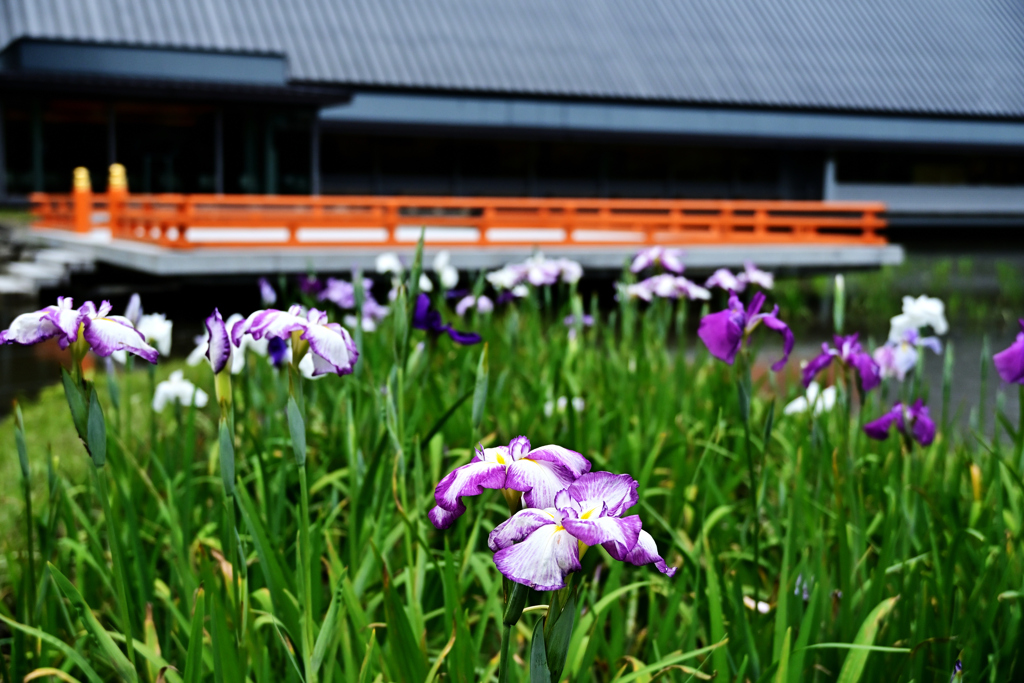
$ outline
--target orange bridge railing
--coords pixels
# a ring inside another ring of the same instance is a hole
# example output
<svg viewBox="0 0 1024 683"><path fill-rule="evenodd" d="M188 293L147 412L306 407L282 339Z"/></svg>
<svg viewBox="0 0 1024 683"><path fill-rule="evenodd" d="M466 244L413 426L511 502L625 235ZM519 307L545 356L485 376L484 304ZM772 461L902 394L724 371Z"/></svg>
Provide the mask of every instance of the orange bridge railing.
<svg viewBox="0 0 1024 683"><path fill-rule="evenodd" d="M36 193L32 197L37 227L89 232L98 227L109 227L112 238L140 241L175 249L207 247L306 247L329 246L395 247L414 245L424 227L428 244L472 248L545 245L560 246L627 246L665 244L692 245L757 244L884 245L885 205L878 203L730 200L537 199L527 198L406 196L301 196L130 194L123 190L101 195L82 189L63 195Z"/></svg>

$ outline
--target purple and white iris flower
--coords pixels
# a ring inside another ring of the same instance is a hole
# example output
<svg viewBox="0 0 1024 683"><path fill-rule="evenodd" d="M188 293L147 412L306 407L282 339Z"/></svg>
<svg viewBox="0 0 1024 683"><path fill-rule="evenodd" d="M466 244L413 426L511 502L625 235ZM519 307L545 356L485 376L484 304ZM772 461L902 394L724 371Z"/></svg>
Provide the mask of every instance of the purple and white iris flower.
<svg viewBox="0 0 1024 683"><path fill-rule="evenodd" d="M461 497L480 495L484 489L501 489L522 493L522 503L531 508L546 508L555 505L555 495L591 469L591 463L579 453L556 445L549 445L532 449L528 437L520 436L513 439L508 445L491 448L477 448L471 461L447 474L438 484L435 491L436 506L427 515L437 529L447 529L466 511Z"/></svg>
<svg viewBox="0 0 1024 683"><path fill-rule="evenodd" d="M456 304L455 311L458 316L463 317L471 310L475 310L478 314L485 314L493 312L494 308L494 304L492 300L485 295L475 296L471 294L464 297Z"/></svg>
<svg viewBox="0 0 1024 683"><path fill-rule="evenodd" d="M245 356L247 351L251 350L259 355L264 357L268 355L269 339L263 339L257 340L247 335L242 337L240 345L235 345L234 341L230 340L232 347L230 365L230 371L232 375L238 375L245 367ZM196 348L188 355L186 362L188 366L195 366L207 359L209 347L210 333L207 329L203 334L195 337ZM230 339L230 333L234 326L245 319L241 314L234 313L224 321L224 326L228 330Z"/></svg>
<svg viewBox="0 0 1024 683"><path fill-rule="evenodd" d="M302 306L294 305L286 311L267 309L254 312L245 320L235 324L231 332L231 340L238 347L244 335L249 334L255 339L284 339L300 332L299 338L309 343L309 360L304 357L301 362L307 365L304 369L308 377L319 377L327 374L346 375L352 372L359 355L355 344L347 330L339 324L328 322L327 314L312 308L304 316Z"/></svg>
<svg viewBox="0 0 1024 683"><path fill-rule="evenodd" d="M464 345L471 345L481 342L482 338L477 333L458 331L451 326L443 323L440 312L432 307L429 298L426 294L419 294L413 316L413 327L427 332L433 335L445 333L455 342Z"/></svg>
<svg viewBox="0 0 1024 683"><path fill-rule="evenodd" d="M65 349L77 339L79 330L79 311L73 308L73 299L69 297L58 297L56 305L51 305L37 311L19 315L12 322L8 329L0 332L0 344L11 344L32 345L56 337L61 349Z"/></svg>
<svg viewBox="0 0 1024 683"><path fill-rule="evenodd" d="M1004 381L1009 383L1024 384L1024 319L1020 319L1019 323L1022 331L1018 333L1015 342L1006 349L994 355L993 360L997 372Z"/></svg>
<svg viewBox="0 0 1024 683"><path fill-rule="evenodd" d="M90 300L78 309L73 309L73 299L59 296L57 305L48 306L40 310L18 316L7 330L0 332L0 343L30 345L56 337L60 347L64 349L81 339L99 356L106 357L117 351L127 351L139 356L152 363L156 363L159 355L156 349L148 345L140 332L123 316L110 315L113 306L107 301L103 301L98 309Z"/></svg>
<svg viewBox="0 0 1024 683"><path fill-rule="evenodd" d="M684 297L691 300L709 300L711 292L682 276L674 276L667 273L652 276L638 283L627 285L618 284L620 293L625 295L627 299L638 298L646 302L652 301L654 297L673 299L679 299Z"/></svg>
<svg viewBox="0 0 1024 683"><path fill-rule="evenodd" d="M523 509L496 527L489 536L488 545L494 552L495 565L506 578L542 591L553 591L565 588L565 577L571 572L580 570L580 555L588 546L601 545L615 559L637 565L654 564L659 571L670 577L675 574L676 568L668 566L659 554L653 538L643 529L639 515L620 516L638 502L637 483L629 474L617 475L607 472L595 472L582 475L567 487L556 494L553 505L539 509Z"/></svg>
<svg viewBox="0 0 1024 683"><path fill-rule="evenodd" d="M208 338L206 356L215 375L220 373L232 362L233 343L227 325L216 307L212 314L206 318L205 323Z"/></svg>
<svg viewBox="0 0 1024 683"><path fill-rule="evenodd" d="M277 301L277 293L273 287L266 278L261 277L258 281L258 285L260 290L261 299L263 306L273 306Z"/></svg>
<svg viewBox="0 0 1024 683"><path fill-rule="evenodd" d="M784 415L802 414L813 410L813 415L817 416L825 412L831 412L835 406L837 398L837 390L835 386L828 386L823 391L817 382L812 381L806 388L805 396L799 396L785 406L783 411Z"/></svg>
<svg viewBox="0 0 1024 683"><path fill-rule="evenodd" d="M704 287L708 289L716 288L720 288L730 292L740 293L746 288L746 283L733 274L729 269L721 268L715 271L705 282Z"/></svg>
<svg viewBox="0 0 1024 683"><path fill-rule="evenodd" d="M900 403L896 403L890 411L881 417L864 425L864 431L871 438L878 440L883 440L887 438L891 427L895 424L900 432L914 439L923 446L928 446L934 441L936 430L935 422L930 418L928 407L919 399L909 408Z"/></svg>
<svg viewBox="0 0 1024 683"><path fill-rule="evenodd" d="M142 335L145 341L155 347L161 356L166 356L170 354L173 329L173 322L167 319L164 314L144 314L140 296L134 292L125 309L124 316ZM112 352L110 358L123 365L127 362L127 352L122 350Z"/></svg>
<svg viewBox="0 0 1024 683"><path fill-rule="evenodd" d="M138 327L138 326L143 314L143 310L139 293L133 293L130 298L125 310L124 316L135 326Z"/></svg>
<svg viewBox="0 0 1024 683"><path fill-rule="evenodd" d="M880 368L882 378L896 378L902 382L908 373L916 367L919 359L919 349L927 348L939 355L942 351L942 345L940 340L934 336L922 337L916 327L904 331L900 340L888 340L883 346L876 348L872 355Z"/></svg>
<svg viewBox="0 0 1024 683"><path fill-rule="evenodd" d="M510 290L517 296L523 296L526 292L520 293L514 292L517 287L526 283L536 286L543 286L554 285L560 280L565 283L570 284L576 283L583 276L583 268L579 263L565 258L551 260L544 257L543 253L536 253L521 264L509 264L496 271L491 272L486 276L488 281L499 291Z"/></svg>
<svg viewBox="0 0 1024 683"><path fill-rule="evenodd" d="M807 363L802 372L802 379L805 387L809 387L816 375L837 359L845 367L851 367L855 369L860 378L862 392L867 392L878 386L881 382L881 377L879 365L871 356L864 351L858 340L858 333L846 336L834 335L835 347L830 348L827 343L822 343L822 353Z"/></svg>
<svg viewBox="0 0 1024 683"><path fill-rule="evenodd" d="M767 289L772 289L774 286L774 276L772 273L758 269L751 260L744 263L744 272L739 274L737 278L743 285L752 284Z"/></svg>
<svg viewBox="0 0 1024 683"><path fill-rule="evenodd" d="M666 248L661 246L653 246L637 253L630 267L631 272L638 273L650 267L659 266L672 273L679 274L683 273L685 268L683 261L684 252L679 249Z"/></svg>
<svg viewBox="0 0 1024 683"><path fill-rule="evenodd" d="M766 298L761 291L755 294L749 306L745 308L733 291L730 296L728 307L722 311L705 316L699 325L698 335L705 344L712 355L730 365L733 363L745 340L749 341L750 334L762 323L769 329L782 335L784 343L783 356L770 367L774 371L778 371L785 365L794 346L794 337L788 326L778 318L778 305L769 313L760 313Z"/></svg>

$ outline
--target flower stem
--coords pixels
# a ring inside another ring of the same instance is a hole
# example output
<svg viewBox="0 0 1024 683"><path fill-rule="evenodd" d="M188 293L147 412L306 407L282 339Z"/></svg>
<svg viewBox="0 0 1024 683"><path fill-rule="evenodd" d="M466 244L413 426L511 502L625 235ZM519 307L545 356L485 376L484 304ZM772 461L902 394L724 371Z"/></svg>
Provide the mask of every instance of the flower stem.
<svg viewBox="0 0 1024 683"><path fill-rule="evenodd" d="M503 625L502 628L498 674L498 679L499 683L506 683L508 679L508 656L509 644L511 637L511 625Z"/></svg>
<svg viewBox="0 0 1024 683"><path fill-rule="evenodd" d="M744 440L751 490L751 501L753 517L753 551L755 576L759 576L759 527L758 482L751 443L750 430L750 407L752 386L750 358L745 354L743 355L741 375L737 386L739 394L740 411L744 429Z"/></svg>
<svg viewBox="0 0 1024 683"><path fill-rule="evenodd" d="M311 663L314 645L313 628L312 601L311 567L309 527L309 497L305 464L299 466L299 475L301 495L300 504L299 536L302 580L302 593L304 613L303 633L307 683L317 683L317 672L313 670Z"/></svg>
<svg viewBox="0 0 1024 683"><path fill-rule="evenodd" d="M103 509L107 530L108 541L110 548L114 573L114 579L117 586L119 607L121 622L121 629L124 634L128 657L134 668L136 664L134 646L126 588L126 581L123 570L121 549L117 533L113 529L113 522L114 518L110 504L108 491L104 475L100 468L92 468Z"/></svg>

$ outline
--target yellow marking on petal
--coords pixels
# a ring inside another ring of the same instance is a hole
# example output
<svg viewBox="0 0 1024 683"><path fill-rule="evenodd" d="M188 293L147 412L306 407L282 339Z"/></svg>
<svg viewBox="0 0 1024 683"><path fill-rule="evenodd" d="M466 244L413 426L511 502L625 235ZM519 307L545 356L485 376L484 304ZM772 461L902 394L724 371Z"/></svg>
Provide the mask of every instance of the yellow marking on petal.
<svg viewBox="0 0 1024 683"><path fill-rule="evenodd" d="M499 464L506 464L504 457L499 453L495 453L496 461Z"/></svg>
<svg viewBox="0 0 1024 683"><path fill-rule="evenodd" d="M596 512L598 508L594 507L580 515L580 519L583 520L589 519L592 514Z"/></svg>

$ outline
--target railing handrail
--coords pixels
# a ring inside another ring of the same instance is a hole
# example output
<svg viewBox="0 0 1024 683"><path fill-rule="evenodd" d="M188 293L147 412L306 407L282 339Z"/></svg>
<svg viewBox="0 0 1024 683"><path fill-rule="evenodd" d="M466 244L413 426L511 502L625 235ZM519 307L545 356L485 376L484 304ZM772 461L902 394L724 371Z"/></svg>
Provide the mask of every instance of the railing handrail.
<svg viewBox="0 0 1024 683"><path fill-rule="evenodd" d="M496 247L538 243L584 246L663 244L754 244L809 243L859 245L884 245L885 205L878 202L831 202L771 200L616 199L422 196L279 196L195 194L123 194L112 196L78 192L64 195L38 193L31 196L39 227L83 230L84 216L107 212L112 236L180 248L228 246L401 246L415 241L402 232L410 227L427 226L429 244L459 247ZM328 229L347 231L324 238ZM368 239L366 231L377 231L377 239ZM538 237L545 229L551 234Z"/></svg>

